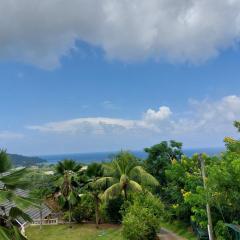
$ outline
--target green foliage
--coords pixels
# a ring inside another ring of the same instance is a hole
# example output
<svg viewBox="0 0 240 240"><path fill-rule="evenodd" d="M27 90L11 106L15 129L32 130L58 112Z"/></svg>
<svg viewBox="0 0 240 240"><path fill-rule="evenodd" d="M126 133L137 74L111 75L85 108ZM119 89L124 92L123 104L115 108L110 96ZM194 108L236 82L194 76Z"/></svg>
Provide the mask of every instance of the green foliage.
<svg viewBox="0 0 240 240"><path fill-rule="evenodd" d="M123 235L125 239L132 240L154 240L156 237L157 230L159 229L160 225L158 219L157 219L151 215L153 214L150 213L149 209L145 208L142 208L138 206L132 206L127 213L124 218L123 223Z"/></svg>
<svg viewBox="0 0 240 240"><path fill-rule="evenodd" d="M9 170L11 167L12 166L10 158L9 159L7 152L6 154L6 150L0 149L0 173L3 173Z"/></svg>
<svg viewBox="0 0 240 240"><path fill-rule="evenodd" d="M71 224L72 216L71 217L72 212L72 208L78 203L79 199L79 194L80 188L79 181L79 172L82 166L75 161L73 160L65 159L65 160L58 162L56 167L56 171L58 178L58 182L60 190L59 203L63 210L64 210L68 209L69 223L70 224Z"/></svg>
<svg viewBox="0 0 240 240"><path fill-rule="evenodd" d="M182 155L183 155L182 148L182 143L171 140L170 142L164 141L149 148L144 149L147 154L148 152L148 158L147 156L146 162L147 170L156 178L157 178L161 185L162 187L166 182L165 175L165 171L168 166L170 165L172 160L176 160L178 161L180 160Z"/></svg>
<svg viewBox="0 0 240 240"><path fill-rule="evenodd" d="M228 230L228 228L222 220L221 220L217 222L214 229L216 237L217 237L217 240L227 240L225 239L231 240L232 238Z"/></svg>
<svg viewBox="0 0 240 240"><path fill-rule="evenodd" d="M148 193L144 193L142 194L138 194L134 196L133 203L125 210L125 214L123 220L123 235L125 239L132 240L151 240L156 239L156 235L160 228L160 222L163 211L163 206L159 199Z"/></svg>
<svg viewBox="0 0 240 240"><path fill-rule="evenodd" d="M93 196L90 194L86 194L82 196L80 201L77 206L75 206L72 213L72 217L76 222L80 223L83 221L91 221L94 219L95 209L95 205Z"/></svg>
<svg viewBox="0 0 240 240"><path fill-rule="evenodd" d="M0 176L0 180L3 185L0 189L0 202L4 202L8 201L16 205L11 207L7 214L6 210L4 206L1 207L0 216L0 235L1 239L6 240L25 240L25 237L21 234L19 230L15 225L15 221L17 218L21 218L27 221L31 221L31 218L21 209L33 205L31 199L23 197L17 194L16 189L19 188L26 188L29 184L24 180L24 176L26 173L26 169L24 168L17 170L10 170L11 164L10 160L7 155L6 151L0 151L0 170L3 174ZM6 170L8 172L6 175Z"/></svg>
<svg viewBox="0 0 240 240"><path fill-rule="evenodd" d="M240 121L234 121L234 125L237 129L240 133Z"/></svg>
<svg viewBox="0 0 240 240"><path fill-rule="evenodd" d="M120 194L119 196L112 198L111 198L106 201L104 209L106 218L107 218L108 222L115 223L120 223L122 219L122 215L121 212L124 201L123 197Z"/></svg>
<svg viewBox="0 0 240 240"><path fill-rule="evenodd" d="M150 186L155 187L159 185L158 181L150 174L144 169L138 161L135 156L128 152L120 152L110 164L105 164L105 176L97 180L95 184L100 184L111 185L107 189L104 194L105 198L113 197L123 193L126 201L129 192L141 192L144 187Z"/></svg>
<svg viewBox="0 0 240 240"><path fill-rule="evenodd" d="M63 174L67 171L68 172L75 172L75 173L79 171L80 170L82 166L75 161L70 159L64 159L63 161L59 161L56 166L56 172L60 175L65 175Z"/></svg>
<svg viewBox="0 0 240 240"><path fill-rule="evenodd" d="M36 202L42 203L47 197L54 193L56 189L55 182L56 179L55 176L49 175L47 175L42 172L38 173L34 173L32 176L28 177L31 179L31 183L32 183L30 187L31 187L30 196L36 200Z"/></svg>
<svg viewBox="0 0 240 240"><path fill-rule="evenodd" d="M201 174L198 162L198 157L199 156L195 155L191 158L184 156L183 155L181 161L172 161L165 171L166 180L166 184L164 188L163 187L164 193L164 199L163 199L166 204L169 214L170 219L176 219L181 220L185 222L189 222L192 213L191 208L197 204L199 207L199 202L194 202L198 200L196 196L198 194L197 191L198 186L202 186L202 181ZM187 198L185 197L190 197L191 195L192 199ZM206 158L206 156L203 157Z"/></svg>
<svg viewBox="0 0 240 240"><path fill-rule="evenodd" d="M235 152L227 152L222 155L221 161L217 164L213 166L209 169L208 186L209 191L211 195L211 200L212 204L216 207L217 214L220 215L223 220L229 223L240 219L240 186L240 155Z"/></svg>

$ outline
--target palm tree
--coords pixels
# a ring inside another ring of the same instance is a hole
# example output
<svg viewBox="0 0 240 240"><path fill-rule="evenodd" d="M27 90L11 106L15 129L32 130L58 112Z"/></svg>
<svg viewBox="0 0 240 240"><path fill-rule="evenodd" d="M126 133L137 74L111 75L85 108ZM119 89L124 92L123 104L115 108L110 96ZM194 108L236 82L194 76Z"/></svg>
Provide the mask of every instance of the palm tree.
<svg viewBox="0 0 240 240"><path fill-rule="evenodd" d="M153 187L159 185L159 183L152 175L145 171L138 161L135 156L128 152L120 152L110 164L105 164L105 176L97 180L95 184L101 185L107 183L111 185L105 190L104 195L107 199L110 196L112 196L123 193L126 201L128 196L128 192L131 191L139 192L143 190L143 188L149 186Z"/></svg>
<svg viewBox="0 0 240 240"><path fill-rule="evenodd" d="M97 184L97 180L104 176L103 175L104 171L102 165L97 163L93 163L89 165L87 169L86 174L89 178L89 183L85 186L87 186L87 189L92 196L93 196L95 204L95 217L96 225L97 229L99 225L99 218L100 220L99 213L99 206L101 202L100 194L103 192L104 186Z"/></svg>
<svg viewBox="0 0 240 240"><path fill-rule="evenodd" d="M26 169L22 168L17 170L11 170L11 161L8 156L5 150L0 150L0 183L1 181L0 188L0 202L3 203L9 201L15 204L10 209L7 213L4 205L0 205L0 239L7 240L25 240L26 238L22 235L20 231L16 226L16 220L20 217L27 221L32 221L31 218L21 209L33 205L34 205L31 199L18 195L16 189L24 189L28 187L28 183L23 179L26 173Z"/></svg>
<svg viewBox="0 0 240 240"><path fill-rule="evenodd" d="M77 186L78 188L78 183L76 179L77 175L77 174L80 170L82 166L75 161L69 159L65 159L65 160L58 162L56 168L56 172L59 177L58 181L60 185L60 190L61 194L59 198L60 204L63 206L67 204L68 205L69 215L69 225L71 228L71 216L72 206L76 204L78 200L79 196L78 195L78 191Z"/></svg>

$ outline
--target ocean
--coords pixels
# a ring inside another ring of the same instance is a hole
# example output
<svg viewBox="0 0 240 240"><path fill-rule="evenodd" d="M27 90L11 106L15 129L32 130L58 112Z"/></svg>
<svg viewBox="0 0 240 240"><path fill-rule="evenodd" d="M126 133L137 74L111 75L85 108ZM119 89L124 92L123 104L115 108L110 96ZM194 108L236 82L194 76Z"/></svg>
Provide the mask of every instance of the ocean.
<svg viewBox="0 0 240 240"><path fill-rule="evenodd" d="M59 161L63 160L64 159L72 159L82 163L87 164L94 162L100 162L104 161L106 162L111 160L112 158L117 152L94 152L92 153L80 153L62 154L50 155L38 156L41 158L46 160L48 165L49 164L55 164ZM222 148L197 148L193 149L185 149L183 150L184 154L190 157L191 156L195 153L205 153L212 156L213 155L217 155L221 153L224 149ZM147 155L144 151L132 151L133 154L138 157L144 159L148 156Z"/></svg>

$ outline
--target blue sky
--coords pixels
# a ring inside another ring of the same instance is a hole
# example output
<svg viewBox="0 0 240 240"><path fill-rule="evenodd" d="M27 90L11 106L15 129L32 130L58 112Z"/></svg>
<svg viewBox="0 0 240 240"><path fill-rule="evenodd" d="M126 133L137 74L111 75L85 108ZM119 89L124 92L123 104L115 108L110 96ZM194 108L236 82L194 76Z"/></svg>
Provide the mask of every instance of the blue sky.
<svg viewBox="0 0 240 240"><path fill-rule="evenodd" d="M151 50L141 50L147 43L136 38L136 48L129 38L124 36L116 41L113 32L103 32L108 39L103 38L101 34L92 37L91 31L87 34L82 30L81 19L76 19L80 29L74 31L80 36L67 38L60 45L59 34L53 37L49 32L44 31L41 40L32 38L37 34L23 21L19 27L18 34L12 36L0 29L9 41L8 47L0 46L0 87L0 107L1 111L0 124L0 147L7 148L9 152L32 155L41 154L106 151L125 149L139 150L163 140L175 139L183 142L186 148L222 146L224 136L237 136L231 122L240 118L240 71L239 64L240 52L238 48L238 32L222 30L215 34L223 34L213 42L209 43L215 36L210 30L198 33L202 38L202 42L198 39L189 39L189 45L177 45L181 37L173 35L168 37L176 38L176 42L169 48L158 44L164 42L164 46L172 40L157 40L151 46ZM221 24L218 18L211 24L215 28ZM136 36L151 35L147 32L137 32ZM229 23L233 23L232 15L227 12ZM57 29L56 25L52 24L50 31ZM93 19L87 26L92 25L96 24ZM222 5L226 7L227 1L221 1ZM22 44L16 42L23 36ZM230 11L237 7L228 6ZM159 27L159 34L165 29ZM51 41L45 43L45 40L51 37ZM196 9L202 12L201 5ZM56 42L57 47L52 43L52 39ZM132 29L139 29L133 24ZM73 0L69 5L74 7ZM205 38L210 37L206 44ZM28 13L30 18L36 18ZM72 25L67 25L65 31ZM117 10L112 10L116 14ZM177 50L173 52L175 46Z"/></svg>

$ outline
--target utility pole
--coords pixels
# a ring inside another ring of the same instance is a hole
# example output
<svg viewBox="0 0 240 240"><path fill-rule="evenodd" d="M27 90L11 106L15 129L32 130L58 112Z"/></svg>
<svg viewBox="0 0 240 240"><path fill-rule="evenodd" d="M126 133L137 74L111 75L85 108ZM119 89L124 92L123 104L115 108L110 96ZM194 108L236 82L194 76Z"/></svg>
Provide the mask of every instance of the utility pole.
<svg viewBox="0 0 240 240"><path fill-rule="evenodd" d="M203 181L203 185L205 190L207 194L206 197L206 202L207 200L206 206L208 222L208 230L209 240L214 240L213 233L213 228L212 223L211 212L210 207L208 201L208 196L206 184L206 180L205 165L204 159L202 158L202 154L199 154L199 159L201 166L201 170Z"/></svg>

